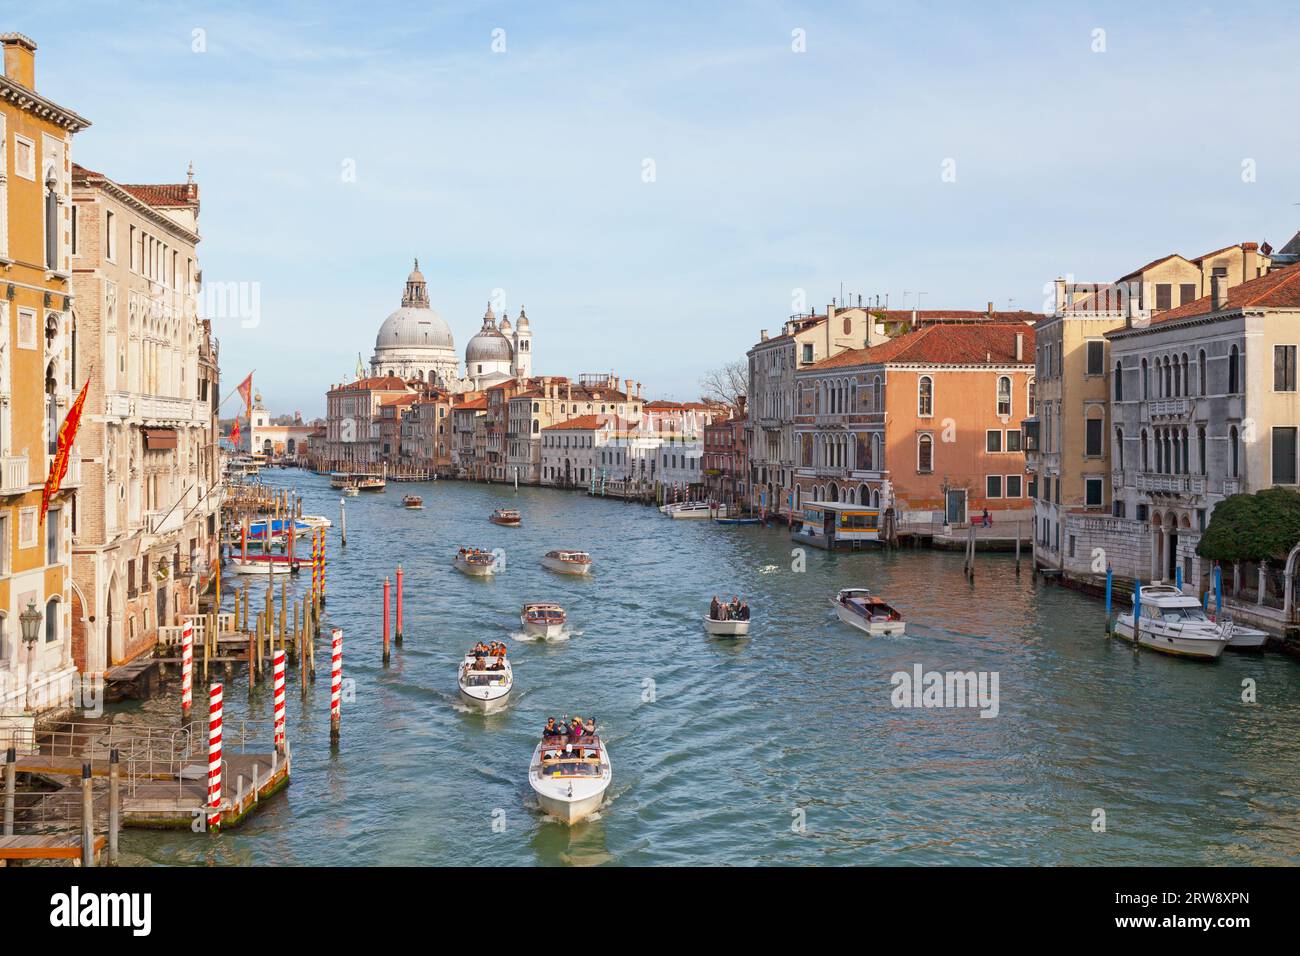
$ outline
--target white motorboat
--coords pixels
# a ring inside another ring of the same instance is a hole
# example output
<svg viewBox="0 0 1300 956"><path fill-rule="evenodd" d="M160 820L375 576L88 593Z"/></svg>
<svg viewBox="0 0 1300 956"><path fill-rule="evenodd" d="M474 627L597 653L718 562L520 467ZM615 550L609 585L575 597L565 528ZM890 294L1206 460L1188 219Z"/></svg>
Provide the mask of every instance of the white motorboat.
<svg viewBox="0 0 1300 956"><path fill-rule="evenodd" d="M688 501L661 506L659 510L664 514L673 519L698 519L721 518L727 517L727 508L725 504L713 505L706 501Z"/></svg>
<svg viewBox="0 0 1300 956"><path fill-rule="evenodd" d="M521 622L526 634L546 639L552 639L561 636L566 622L566 613L560 605L551 603L529 603L524 605L521 615Z"/></svg>
<svg viewBox="0 0 1300 956"><path fill-rule="evenodd" d="M864 588L850 588L841 590L831 602L840 620L873 636L888 635L900 635L905 633L905 623L900 612Z"/></svg>
<svg viewBox="0 0 1300 956"><path fill-rule="evenodd" d="M504 652L478 657L472 654L466 655L458 671L458 688L461 699L471 707L484 713L491 713L499 710L505 706L513 686L513 678L511 666Z"/></svg>
<svg viewBox="0 0 1300 956"><path fill-rule="evenodd" d="M592 567L592 561L589 554L579 551L553 550L546 553L541 560L542 566L559 573L581 575L589 573Z"/></svg>
<svg viewBox="0 0 1300 956"><path fill-rule="evenodd" d="M478 549L461 548L453 559L453 565L462 572L470 576L484 577L493 575L498 567L497 556L491 552Z"/></svg>
<svg viewBox="0 0 1300 956"><path fill-rule="evenodd" d="M227 560L227 570L231 573L246 575L274 575L298 573L300 561L296 558L291 561L286 555L250 555L243 557L236 555Z"/></svg>
<svg viewBox="0 0 1300 956"><path fill-rule="evenodd" d="M544 738L536 747L529 766L529 782L543 810L552 817L571 825L582 820L598 809L612 780L612 768L606 748L598 736L584 736L575 740L567 736Z"/></svg>
<svg viewBox="0 0 1300 956"><path fill-rule="evenodd" d="M298 522L312 529L333 527L330 519L321 515L307 515L305 514L298 517Z"/></svg>
<svg viewBox="0 0 1300 956"><path fill-rule="evenodd" d="M1222 622L1223 632L1228 638L1227 649L1235 651L1252 651L1263 650L1267 642L1269 635L1264 630L1242 626L1238 624L1229 617L1225 617Z"/></svg>
<svg viewBox="0 0 1300 956"><path fill-rule="evenodd" d="M1231 636L1224 633L1227 627L1210 620L1198 600L1173 586L1160 584L1140 587L1140 618L1136 644L1167 654L1205 660L1216 660L1230 642ZM1117 615L1112 631L1115 636L1130 642L1134 642L1134 613L1130 611Z"/></svg>
<svg viewBox="0 0 1300 956"><path fill-rule="evenodd" d="M359 488L355 485L348 485L343 488L343 495L354 497L359 495Z"/></svg>
<svg viewBox="0 0 1300 956"><path fill-rule="evenodd" d="M715 619L705 615L703 619L707 633L712 636L745 637L749 635L750 620L746 619L740 620L723 620Z"/></svg>

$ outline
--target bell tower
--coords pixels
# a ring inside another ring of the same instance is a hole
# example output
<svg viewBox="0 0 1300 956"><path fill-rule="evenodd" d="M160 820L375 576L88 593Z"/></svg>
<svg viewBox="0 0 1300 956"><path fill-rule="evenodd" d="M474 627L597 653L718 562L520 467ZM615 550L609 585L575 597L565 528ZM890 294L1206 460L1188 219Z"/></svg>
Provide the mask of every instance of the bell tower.
<svg viewBox="0 0 1300 956"><path fill-rule="evenodd" d="M512 337L512 342L514 361L513 373L516 378L531 378L531 332L529 320L522 306L519 314Z"/></svg>

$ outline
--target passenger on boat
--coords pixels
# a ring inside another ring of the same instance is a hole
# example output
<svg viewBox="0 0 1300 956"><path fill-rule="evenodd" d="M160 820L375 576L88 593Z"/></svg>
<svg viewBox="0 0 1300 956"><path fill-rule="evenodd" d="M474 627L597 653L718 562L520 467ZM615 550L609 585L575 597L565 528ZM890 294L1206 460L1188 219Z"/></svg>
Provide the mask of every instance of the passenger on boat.
<svg viewBox="0 0 1300 956"><path fill-rule="evenodd" d="M557 725L554 717L548 717L547 721L542 734L543 739L556 738L564 735L564 727Z"/></svg>
<svg viewBox="0 0 1300 956"><path fill-rule="evenodd" d="M750 610L747 602L742 602L738 610L738 619L744 621L748 621L750 617Z"/></svg>
<svg viewBox="0 0 1300 956"><path fill-rule="evenodd" d="M569 730L569 736L574 740L580 740L584 734L584 726L581 718L575 715L571 723Z"/></svg>
<svg viewBox="0 0 1300 956"><path fill-rule="evenodd" d="M714 620L719 620L721 605L716 594L715 594L712 599L710 607L710 618Z"/></svg>
<svg viewBox="0 0 1300 956"><path fill-rule="evenodd" d="M594 719L588 717L584 722L583 726L584 730L584 736L589 737L595 737L595 730Z"/></svg>

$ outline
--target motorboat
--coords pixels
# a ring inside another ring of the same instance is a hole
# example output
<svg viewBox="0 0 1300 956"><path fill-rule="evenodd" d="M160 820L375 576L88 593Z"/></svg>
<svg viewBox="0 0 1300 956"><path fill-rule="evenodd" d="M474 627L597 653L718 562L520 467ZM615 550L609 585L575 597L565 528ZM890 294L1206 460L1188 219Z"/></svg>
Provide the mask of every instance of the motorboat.
<svg viewBox="0 0 1300 956"><path fill-rule="evenodd" d="M359 488L353 484L349 484L343 488L343 494L346 496L354 497L359 495Z"/></svg>
<svg viewBox="0 0 1300 956"><path fill-rule="evenodd" d="M589 574L592 566L590 555L581 551L553 550L546 553L541 560L542 566L559 573L579 575Z"/></svg>
<svg viewBox="0 0 1300 956"><path fill-rule="evenodd" d="M480 549L468 548L461 548L453 559L453 564L457 569L470 576L490 576L495 573L498 568L498 558L494 553Z"/></svg>
<svg viewBox="0 0 1300 956"><path fill-rule="evenodd" d="M705 614L703 618L706 631L710 636L729 637L748 637L751 623L749 619L717 619Z"/></svg>
<svg viewBox="0 0 1300 956"><path fill-rule="evenodd" d="M355 485L359 490L366 491L383 491L386 486L386 478L374 475L353 475Z"/></svg>
<svg viewBox="0 0 1300 956"><path fill-rule="evenodd" d="M840 590L838 594L831 602L840 620L873 636L886 635L902 635L905 631L905 623L900 612L865 588L849 588Z"/></svg>
<svg viewBox="0 0 1300 956"><path fill-rule="evenodd" d="M761 523L761 519L757 517L720 517L713 519L715 523L726 525L757 525Z"/></svg>
<svg viewBox="0 0 1300 956"><path fill-rule="evenodd" d="M254 555L234 555L227 560L227 568L232 573L244 575L271 575L297 573L300 567L300 561L296 558L290 559L289 555L262 554Z"/></svg>
<svg viewBox="0 0 1300 956"><path fill-rule="evenodd" d="M458 673L458 688L461 699L469 706L483 713L491 713L502 709L506 704L513 686L513 678L511 666L503 649L498 653L483 655L467 654L461 663Z"/></svg>
<svg viewBox="0 0 1300 956"><path fill-rule="evenodd" d="M402 504L405 508L415 510L421 510L424 508L423 499L417 495L405 495L402 500Z"/></svg>
<svg viewBox="0 0 1300 956"><path fill-rule="evenodd" d="M346 472L332 472L330 476L331 488L346 490L347 488L356 486L350 473Z"/></svg>
<svg viewBox="0 0 1300 956"><path fill-rule="evenodd" d="M675 503L659 507L660 512L674 519L696 519L725 518L727 514L727 508L726 504L712 505L706 501L689 501Z"/></svg>
<svg viewBox="0 0 1300 956"><path fill-rule="evenodd" d="M489 519L492 523L504 526L513 527L521 526L521 516L519 511L512 509L497 509L490 514Z"/></svg>
<svg viewBox="0 0 1300 956"><path fill-rule="evenodd" d="M1140 604L1140 615L1136 644L1167 654L1205 660L1218 659L1231 640L1229 622L1217 623L1209 618L1199 601L1175 586L1159 584L1142 586L1134 597L1135 606ZM1112 632L1115 636L1134 643L1134 611L1117 614Z"/></svg>
<svg viewBox="0 0 1300 956"><path fill-rule="evenodd" d="M332 527L332 523L330 519L321 515L307 515L305 514L298 517L298 523L312 529L328 528Z"/></svg>
<svg viewBox="0 0 1300 956"><path fill-rule="evenodd" d="M1268 640L1269 635L1263 630L1243 626L1238 624L1230 617L1225 617L1222 622L1223 632L1228 638L1227 650L1238 651L1259 651L1263 650Z"/></svg>
<svg viewBox="0 0 1300 956"><path fill-rule="evenodd" d="M551 603L529 603L524 605L521 615L521 622L526 634L546 639L561 637L566 620L566 612L560 605Z"/></svg>
<svg viewBox="0 0 1300 956"><path fill-rule="evenodd" d="M529 782L543 811L570 826L589 816L598 809L612 780L612 768L607 749L598 735L584 735L576 739L565 735L545 738L536 746L529 767Z"/></svg>

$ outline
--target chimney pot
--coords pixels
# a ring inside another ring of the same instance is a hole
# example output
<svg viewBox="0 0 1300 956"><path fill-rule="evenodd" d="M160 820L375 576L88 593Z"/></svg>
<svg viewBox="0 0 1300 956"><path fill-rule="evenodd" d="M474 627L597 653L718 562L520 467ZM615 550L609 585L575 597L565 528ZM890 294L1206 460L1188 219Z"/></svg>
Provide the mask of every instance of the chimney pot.
<svg viewBox="0 0 1300 956"><path fill-rule="evenodd" d="M1015 336L1015 358L1018 363L1023 361L1024 355L1024 334L1018 331Z"/></svg>
<svg viewBox="0 0 1300 956"><path fill-rule="evenodd" d="M3 44L4 62L4 76L30 90L35 90L34 71L34 60L37 47L34 41L19 32L0 33L0 44Z"/></svg>

